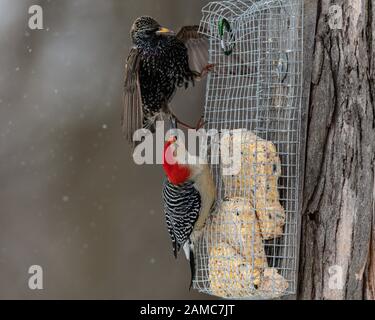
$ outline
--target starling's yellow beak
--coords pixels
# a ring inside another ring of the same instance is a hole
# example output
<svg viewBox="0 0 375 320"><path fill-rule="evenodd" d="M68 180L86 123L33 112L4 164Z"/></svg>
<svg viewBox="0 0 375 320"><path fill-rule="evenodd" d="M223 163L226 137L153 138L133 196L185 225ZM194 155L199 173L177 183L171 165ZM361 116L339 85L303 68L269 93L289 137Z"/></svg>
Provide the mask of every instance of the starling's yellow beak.
<svg viewBox="0 0 375 320"><path fill-rule="evenodd" d="M174 35L174 32L173 31L169 29L164 27L160 27L158 31L157 30L156 34L161 35Z"/></svg>

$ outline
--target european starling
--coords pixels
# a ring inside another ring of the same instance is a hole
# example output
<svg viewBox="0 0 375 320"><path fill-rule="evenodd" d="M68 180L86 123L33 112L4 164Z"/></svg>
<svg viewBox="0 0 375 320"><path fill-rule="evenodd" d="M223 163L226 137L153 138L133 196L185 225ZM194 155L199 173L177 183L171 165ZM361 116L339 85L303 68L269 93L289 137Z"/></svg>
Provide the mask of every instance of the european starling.
<svg viewBox="0 0 375 320"><path fill-rule="evenodd" d="M128 140L131 144L135 130L143 128L155 132L155 121L167 118L187 127L184 123L177 119L170 109L169 104L177 88L182 87L188 88L189 84L194 85L194 81L199 79L212 69L213 65L208 65L208 38L198 33L198 26L191 26L183 27L176 35L168 29L163 27L151 17L143 16L135 20L130 33L132 40L133 46L128 56L125 71L124 98L124 111L122 119L122 127Z"/></svg>

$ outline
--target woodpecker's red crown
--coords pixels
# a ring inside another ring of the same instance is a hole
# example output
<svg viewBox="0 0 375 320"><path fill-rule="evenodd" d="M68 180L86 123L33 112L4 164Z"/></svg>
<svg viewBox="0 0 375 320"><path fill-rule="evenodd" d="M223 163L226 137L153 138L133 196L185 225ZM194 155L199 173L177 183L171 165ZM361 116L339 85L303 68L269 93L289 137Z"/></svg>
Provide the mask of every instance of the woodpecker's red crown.
<svg viewBox="0 0 375 320"><path fill-rule="evenodd" d="M174 145L178 139L175 137L171 137L165 144L164 148L163 157L163 168L166 174L169 181L173 184L177 185L186 182L189 178L191 173L189 167L186 165L182 165L177 162L175 156L176 146Z"/></svg>

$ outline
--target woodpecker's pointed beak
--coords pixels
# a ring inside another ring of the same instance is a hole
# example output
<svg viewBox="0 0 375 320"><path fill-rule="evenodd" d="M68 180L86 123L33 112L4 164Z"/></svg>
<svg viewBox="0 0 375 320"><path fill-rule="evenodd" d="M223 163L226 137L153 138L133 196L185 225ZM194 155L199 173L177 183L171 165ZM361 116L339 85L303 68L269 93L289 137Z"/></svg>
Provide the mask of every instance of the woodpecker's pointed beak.
<svg viewBox="0 0 375 320"><path fill-rule="evenodd" d="M163 27L160 27L158 31L155 33L158 35L174 35L175 33L171 30L167 28Z"/></svg>

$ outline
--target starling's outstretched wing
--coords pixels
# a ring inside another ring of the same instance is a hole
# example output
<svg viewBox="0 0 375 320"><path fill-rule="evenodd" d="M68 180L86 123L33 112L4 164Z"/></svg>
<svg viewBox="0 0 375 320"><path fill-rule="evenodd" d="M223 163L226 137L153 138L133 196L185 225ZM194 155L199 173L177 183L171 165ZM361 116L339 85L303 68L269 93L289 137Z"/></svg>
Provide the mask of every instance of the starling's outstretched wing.
<svg viewBox="0 0 375 320"><path fill-rule="evenodd" d="M139 76L140 66L140 58L139 53L137 48L132 48L127 59L125 70L125 80L124 85L123 104L122 127L124 133L127 139L131 143L133 143L133 135L136 130L142 128L143 122L143 117L142 100L141 93Z"/></svg>
<svg viewBox="0 0 375 320"><path fill-rule="evenodd" d="M209 55L208 51L209 49L209 42L208 38L204 35L198 32L199 26L185 26L178 32L176 37L184 43L188 50L189 61L189 65L191 70L199 73L208 65Z"/></svg>

